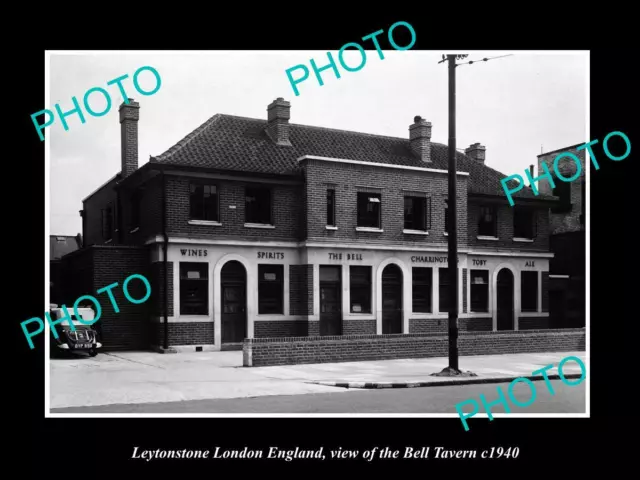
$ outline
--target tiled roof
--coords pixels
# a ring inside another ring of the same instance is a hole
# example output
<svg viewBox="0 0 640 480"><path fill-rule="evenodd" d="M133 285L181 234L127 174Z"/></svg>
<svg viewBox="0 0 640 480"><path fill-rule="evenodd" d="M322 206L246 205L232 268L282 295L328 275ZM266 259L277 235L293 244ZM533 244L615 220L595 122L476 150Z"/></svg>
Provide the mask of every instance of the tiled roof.
<svg viewBox="0 0 640 480"><path fill-rule="evenodd" d="M300 172L297 159L304 155L310 155L396 165L433 168L446 170L448 166L448 146L432 142L431 163L426 164L412 154L408 138L398 138L311 126L290 124L290 139L292 146L279 146L268 137L265 131L267 124L265 120L217 114L161 155L151 158L151 162L166 163L176 165L207 167L248 172L278 174L295 174ZM457 152L457 170L470 173L469 192L492 195L505 195L500 182L505 175L470 158L461 152ZM528 186L513 195L514 198L536 198ZM540 194L537 198L553 199L557 197Z"/></svg>
<svg viewBox="0 0 640 480"><path fill-rule="evenodd" d="M50 260L55 260L59 259L65 255L81 248L79 236L64 236L50 235Z"/></svg>

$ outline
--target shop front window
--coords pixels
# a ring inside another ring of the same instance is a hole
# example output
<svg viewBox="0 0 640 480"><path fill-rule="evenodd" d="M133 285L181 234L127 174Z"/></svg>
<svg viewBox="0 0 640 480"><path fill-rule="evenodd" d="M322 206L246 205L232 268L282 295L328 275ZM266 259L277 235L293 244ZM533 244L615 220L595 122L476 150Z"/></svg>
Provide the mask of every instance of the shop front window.
<svg viewBox="0 0 640 480"><path fill-rule="evenodd" d="M412 267L412 294L413 298L412 303L412 310L416 313L432 313L432 284L433 272L431 267Z"/></svg>
<svg viewBox="0 0 640 480"><path fill-rule="evenodd" d="M259 309L258 314L283 314L284 294L284 269L283 265L258 265L259 280L258 285Z"/></svg>
<svg viewBox="0 0 640 480"><path fill-rule="evenodd" d="M180 315L208 315L208 263L180 262Z"/></svg>
<svg viewBox="0 0 640 480"><path fill-rule="evenodd" d="M350 311L353 313L371 313L371 267L367 266L350 266Z"/></svg>
<svg viewBox="0 0 640 480"><path fill-rule="evenodd" d="M470 290L471 300L471 312L488 312L489 296L489 270L470 270L471 284Z"/></svg>
<svg viewBox="0 0 640 480"><path fill-rule="evenodd" d="M538 304L538 272L532 271L521 271L521 308L522 312L536 312Z"/></svg>

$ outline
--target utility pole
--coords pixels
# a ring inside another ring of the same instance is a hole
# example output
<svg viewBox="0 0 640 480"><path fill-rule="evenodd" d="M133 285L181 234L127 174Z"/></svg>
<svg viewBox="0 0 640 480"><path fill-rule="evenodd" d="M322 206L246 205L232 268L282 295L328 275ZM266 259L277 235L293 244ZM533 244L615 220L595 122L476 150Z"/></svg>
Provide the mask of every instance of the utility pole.
<svg viewBox="0 0 640 480"><path fill-rule="evenodd" d="M438 376L476 376L469 372L464 373L459 370L458 361L459 354L458 349L458 284L457 219L456 170L457 172L456 150L456 59L462 59L469 55L447 55L449 88L449 132L448 155L448 218L449 222L448 235L448 270L450 291L449 296L448 327L449 355L449 365L440 372L431 375ZM443 59L440 63L446 61L443 55Z"/></svg>
<svg viewBox="0 0 640 480"><path fill-rule="evenodd" d="M449 106L448 174L448 214L449 218L448 245L448 270L450 291L449 296L448 329L449 351L449 370L454 374L459 374L458 361L458 348L457 344L458 334L458 278L457 229L457 217L456 172L457 168L456 159L456 62L456 55L448 55Z"/></svg>

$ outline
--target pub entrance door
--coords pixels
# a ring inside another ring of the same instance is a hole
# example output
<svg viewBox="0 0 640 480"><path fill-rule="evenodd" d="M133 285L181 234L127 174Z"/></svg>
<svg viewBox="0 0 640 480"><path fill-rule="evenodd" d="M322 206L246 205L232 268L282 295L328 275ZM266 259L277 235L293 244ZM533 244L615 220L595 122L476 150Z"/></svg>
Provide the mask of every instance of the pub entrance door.
<svg viewBox="0 0 640 480"><path fill-rule="evenodd" d="M341 283L341 266L321 266L319 268L320 290L320 335L342 335L342 306Z"/></svg>
<svg viewBox="0 0 640 480"><path fill-rule="evenodd" d="M243 265L237 261L229 261L223 267L221 271L221 339L222 344L238 344L243 342L246 337L247 332L246 299L246 271Z"/></svg>
<svg viewBox="0 0 640 480"><path fill-rule="evenodd" d="M382 275L382 334L395 334L402 333L402 315L403 307L402 303L403 285L402 271L398 265L394 264L389 264L384 269Z"/></svg>
<svg viewBox="0 0 640 480"><path fill-rule="evenodd" d="M508 268L504 268L499 271L497 278L497 330L514 330L514 303L513 299L514 293L514 280L513 273Z"/></svg>

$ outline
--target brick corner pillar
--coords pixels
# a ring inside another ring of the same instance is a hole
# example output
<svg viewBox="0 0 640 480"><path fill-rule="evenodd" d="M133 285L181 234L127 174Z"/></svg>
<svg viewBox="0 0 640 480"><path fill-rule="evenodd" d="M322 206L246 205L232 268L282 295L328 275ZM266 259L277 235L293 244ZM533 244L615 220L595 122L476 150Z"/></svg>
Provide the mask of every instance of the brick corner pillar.
<svg viewBox="0 0 640 480"><path fill-rule="evenodd" d="M541 272L541 308L542 312L549 312L549 272Z"/></svg>
<svg viewBox="0 0 640 480"><path fill-rule="evenodd" d="M309 264L304 264L300 265L290 265L289 284L289 291L290 311L291 315L307 316L306 335L311 336L319 335L319 322L308 320L308 317L313 315L314 295L313 285L314 281L313 274L313 265Z"/></svg>
<svg viewBox="0 0 640 480"><path fill-rule="evenodd" d="M462 311L463 313L467 313L468 306L467 303L467 275L468 269L464 268L462 270L462 304L463 308Z"/></svg>

